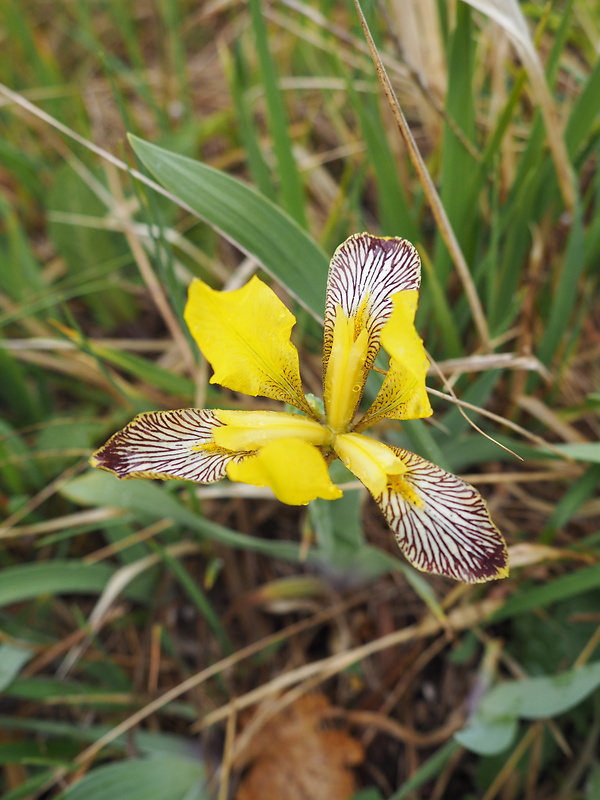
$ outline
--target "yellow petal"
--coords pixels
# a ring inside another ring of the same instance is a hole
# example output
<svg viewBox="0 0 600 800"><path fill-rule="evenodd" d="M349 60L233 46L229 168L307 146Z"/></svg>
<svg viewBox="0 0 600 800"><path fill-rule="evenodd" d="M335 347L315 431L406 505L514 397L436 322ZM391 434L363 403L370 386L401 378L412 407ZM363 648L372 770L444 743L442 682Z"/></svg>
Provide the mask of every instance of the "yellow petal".
<svg viewBox="0 0 600 800"><path fill-rule="evenodd" d="M432 411L426 391L425 380L429 364L423 344L414 326L414 321L417 305L417 291L402 291L392 297L393 313L385 325L381 333L381 343L391 357L388 372L375 400L362 419L358 421L355 430L362 431L382 418L401 419L416 419L430 416Z"/></svg>
<svg viewBox="0 0 600 800"><path fill-rule="evenodd" d="M327 289L324 334L324 369L325 403L328 424L337 431L348 427L360 400L368 373L380 349L380 332L392 313L391 296L399 291L419 289L420 281L420 260L416 249L404 239L375 237L364 233L352 236L337 249L331 261ZM340 374L346 378L342 383L336 379Z"/></svg>
<svg viewBox="0 0 600 800"><path fill-rule="evenodd" d="M279 500L290 505L304 505L319 497L325 499L338 499L343 493L331 481L324 458L318 449L302 440L291 438L271 441L254 454L237 463L231 462L227 469L227 475L232 480L259 486L268 486Z"/></svg>
<svg viewBox="0 0 600 800"><path fill-rule="evenodd" d="M214 373L211 382L248 395L268 397L288 403L313 416L302 391L297 350L290 340L290 332L296 320L271 289L255 276L239 290L224 292L214 290L201 281L195 280L191 283L184 318L200 349L212 366Z"/></svg>
<svg viewBox="0 0 600 800"><path fill-rule="evenodd" d="M104 446L94 453L90 460L91 466L111 472L121 479L138 478L182 479L203 483L211 483L224 477L227 464L244 456L244 454L229 452L215 444L213 434L222 424L211 410L183 409L179 410L143 413L137 416L123 429L115 434Z"/></svg>
<svg viewBox="0 0 600 800"><path fill-rule="evenodd" d="M365 367L369 342L367 331L362 329L355 340L355 324L353 319L347 317L341 306L337 307L335 318L329 363L324 380L324 398L327 423L333 432L342 432L348 429L362 395L366 378Z"/></svg>
<svg viewBox="0 0 600 800"><path fill-rule="evenodd" d="M380 495L384 490L388 482L390 475L401 475L407 470L402 461L390 447L378 441L356 433L337 435L334 440L334 447L335 451L344 464L352 471L374 496Z"/></svg>
<svg viewBox="0 0 600 800"><path fill-rule="evenodd" d="M213 432L215 444L234 451L255 450L276 439L287 438L300 439L314 445L326 445L331 443L332 435L329 429L312 419L294 414L271 411L236 411L220 410L215 412L215 416L224 424Z"/></svg>
<svg viewBox="0 0 600 800"><path fill-rule="evenodd" d="M508 555L504 539L492 521L483 498L471 485L409 451L392 448L408 469L404 474L390 477L388 484L380 495L375 497L406 558L419 570L450 577L466 583L475 583L506 577L508 573Z"/></svg>

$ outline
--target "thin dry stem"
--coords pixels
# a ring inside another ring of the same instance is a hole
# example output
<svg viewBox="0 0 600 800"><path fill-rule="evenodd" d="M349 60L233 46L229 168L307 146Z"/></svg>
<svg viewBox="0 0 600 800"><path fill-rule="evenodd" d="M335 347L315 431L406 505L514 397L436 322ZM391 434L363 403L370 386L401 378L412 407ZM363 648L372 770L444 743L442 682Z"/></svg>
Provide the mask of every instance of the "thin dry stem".
<svg viewBox="0 0 600 800"><path fill-rule="evenodd" d="M468 266L438 193L411 132L380 56L373 40L359 1L354 0L376 69L389 104L411 160L430 205L434 217L454 263L465 292L481 342L482 348L487 352L491 350L490 337L486 317Z"/></svg>

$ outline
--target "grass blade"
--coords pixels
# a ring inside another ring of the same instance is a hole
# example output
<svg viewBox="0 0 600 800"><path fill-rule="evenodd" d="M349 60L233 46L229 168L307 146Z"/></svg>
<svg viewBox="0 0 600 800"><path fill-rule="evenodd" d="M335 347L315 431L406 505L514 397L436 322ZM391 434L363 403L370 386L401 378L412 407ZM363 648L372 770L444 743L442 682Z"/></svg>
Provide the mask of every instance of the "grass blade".
<svg viewBox="0 0 600 800"><path fill-rule="evenodd" d="M176 154L132 136L130 140L135 152L154 176L167 188L183 200L198 215L248 255L257 259L267 272L283 284L301 304L319 320L323 317L328 260L324 253L293 219L260 193L226 174L193 160Z"/></svg>

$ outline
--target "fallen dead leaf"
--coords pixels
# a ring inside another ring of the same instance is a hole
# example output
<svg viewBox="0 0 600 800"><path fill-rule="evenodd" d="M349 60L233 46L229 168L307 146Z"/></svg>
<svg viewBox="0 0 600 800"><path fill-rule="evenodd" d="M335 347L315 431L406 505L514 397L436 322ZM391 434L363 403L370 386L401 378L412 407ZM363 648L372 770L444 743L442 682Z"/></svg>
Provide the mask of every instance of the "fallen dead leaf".
<svg viewBox="0 0 600 800"><path fill-rule="evenodd" d="M356 780L351 768L364 760L364 751L360 744L345 731L331 728L329 700L322 694L310 694L302 697L269 720L254 737L244 753L244 762L251 765L236 794L236 800L349 800L356 792Z"/></svg>

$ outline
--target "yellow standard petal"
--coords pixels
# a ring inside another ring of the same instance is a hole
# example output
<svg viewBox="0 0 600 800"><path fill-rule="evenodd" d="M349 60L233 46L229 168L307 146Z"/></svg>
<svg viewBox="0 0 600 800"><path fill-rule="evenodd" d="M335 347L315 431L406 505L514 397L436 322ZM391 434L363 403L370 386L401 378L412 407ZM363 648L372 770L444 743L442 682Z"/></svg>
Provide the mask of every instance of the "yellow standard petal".
<svg viewBox="0 0 600 800"><path fill-rule="evenodd" d="M258 486L269 486L279 501L292 505L304 505L317 498L330 500L340 498L342 494L341 490L333 484L329 476L326 463L320 451L314 446L296 438L272 440L256 453L236 463L232 461L228 466L227 473L230 480L242 482Z"/></svg>
<svg viewBox="0 0 600 800"><path fill-rule="evenodd" d="M331 262L328 279L324 328L324 354L323 361L325 405L328 425L336 432L342 432L349 427L361 397L368 374L379 351L381 330L392 314L391 296L399 291L419 289L420 281L420 261L416 249L407 241L399 238L377 237L364 233L354 235L337 248Z"/></svg>
<svg viewBox="0 0 600 800"><path fill-rule="evenodd" d="M378 497L383 493L391 475L399 476L406 472L407 468L402 461L392 449L385 444L360 434L350 433L336 436L333 445L336 453L343 462L369 490L374 497Z"/></svg>
<svg viewBox="0 0 600 800"><path fill-rule="evenodd" d="M271 411L238 411L220 410L214 412L215 416L224 425L213 430L214 441L217 445L232 451L248 451L259 449L274 439L289 438L299 439L311 444L321 446L331 444L332 434L329 429L312 419L294 414Z"/></svg>
<svg viewBox="0 0 600 800"><path fill-rule="evenodd" d="M348 429L361 398L366 378L365 365L369 343L367 329L362 329L355 340L355 320L348 318L342 308L338 306L335 317L329 363L324 379L324 399L327 423L334 432L342 432Z"/></svg>
<svg viewBox="0 0 600 800"><path fill-rule="evenodd" d="M381 332L381 341L384 348L391 355L389 369L377 396L371 406L356 426L356 431L362 431L383 418L400 419L416 419L430 416L432 412L426 390L425 380L429 364L422 341L413 325L417 306L417 291L402 291L392 297L393 313Z"/></svg>
<svg viewBox="0 0 600 800"><path fill-rule="evenodd" d="M211 382L248 395L268 397L288 403L313 416L302 392L298 354L290 339L290 332L296 320L271 289L255 276L239 290L224 292L214 290L201 281L196 279L191 284L184 316L190 330L200 349L211 365L214 372Z"/></svg>

